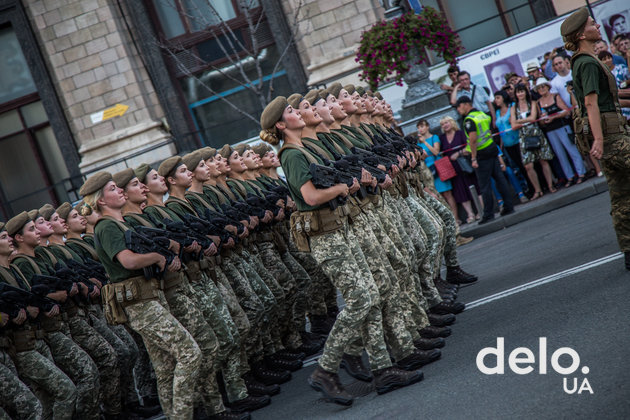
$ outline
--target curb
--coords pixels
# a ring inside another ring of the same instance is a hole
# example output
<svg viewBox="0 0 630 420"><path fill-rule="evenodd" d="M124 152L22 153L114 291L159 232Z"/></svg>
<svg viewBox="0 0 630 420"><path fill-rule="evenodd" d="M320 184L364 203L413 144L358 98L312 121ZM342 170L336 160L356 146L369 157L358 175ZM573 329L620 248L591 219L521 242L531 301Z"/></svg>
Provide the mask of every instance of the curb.
<svg viewBox="0 0 630 420"><path fill-rule="evenodd" d="M501 216L495 215L495 219L483 225L477 223L469 225L467 224L460 229L461 236L472 236L476 238L501 230L519 223L560 208L585 199L608 191L608 186L605 177L595 177L579 185L575 185L569 188L560 190L556 193L552 194L547 193L542 197L532 202L517 205L514 213L506 216Z"/></svg>

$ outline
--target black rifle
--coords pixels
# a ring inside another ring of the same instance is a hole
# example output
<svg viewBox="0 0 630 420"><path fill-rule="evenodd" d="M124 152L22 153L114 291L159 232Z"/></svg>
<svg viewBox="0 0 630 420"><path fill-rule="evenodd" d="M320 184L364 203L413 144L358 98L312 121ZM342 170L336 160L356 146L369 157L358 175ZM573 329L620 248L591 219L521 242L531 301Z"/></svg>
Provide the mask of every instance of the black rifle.
<svg viewBox="0 0 630 420"><path fill-rule="evenodd" d="M83 264L74 260L75 259L70 259L65 262L68 268L76 273L83 279L87 279L94 278L100 281L103 285L108 283L108 278L104 271L104 269L102 265L93 260L86 261Z"/></svg>
<svg viewBox="0 0 630 420"><path fill-rule="evenodd" d="M36 274L30 280L32 288L37 285L41 285L47 287L47 293L45 294L52 293L58 291L65 291L69 294L71 293L74 282L66 279L63 279L53 276L42 275Z"/></svg>
<svg viewBox="0 0 630 420"><path fill-rule="evenodd" d="M237 238L225 230L224 226L216 225L209 221L204 219L199 218L190 214L185 214L183 218L184 222L191 228L205 235L219 236L221 242L219 248L231 238L236 242Z"/></svg>
<svg viewBox="0 0 630 420"><path fill-rule="evenodd" d="M57 304L55 301L46 297L47 288L44 286L33 286L30 291L20 289L5 283L0 283L0 294L2 294L2 299L9 303L13 303L22 307L31 306L39 308L42 312L48 312L54 308Z"/></svg>
<svg viewBox="0 0 630 420"><path fill-rule="evenodd" d="M8 314L10 319L18 317L20 310L25 309L27 306L20 303L15 303L20 301L20 297L14 292L9 291L5 292L0 292L0 312Z"/></svg>
<svg viewBox="0 0 630 420"><path fill-rule="evenodd" d="M213 243L211 239L204 235L190 228L189 226L182 222L176 222L168 218L164 218L162 222L166 229L167 230L174 233L186 235L196 241L200 245L202 249L207 249Z"/></svg>
<svg viewBox="0 0 630 420"><path fill-rule="evenodd" d="M275 204L277 201L284 198L273 192L266 192L265 197L261 197L251 193L248 193L246 199L247 203L255 207L261 208L272 212L274 216L277 216L281 208Z"/></svg>
<svg viewBox="0 0 630 420"><path fill-rule="evenodd" d="M245 228L243 224L240 221L240 219L236 219L229 216L223 213L218 212L207 208L204 213L205 220L209 221L213 225L219 230L226 226L231 225L235 226L239 235L243 233Z"/></svg>
<svg viewBox="0 0 630 420"><path fill-rule="evenodd" d="M155 252L165 257L166 261L165 269L172 263L176 255L168 249L170 245L170 241L166 238L156 238L150 239L130 229L125 232L125 241L128 249L135 253L144 254ZM161 279L164 274L155 263L154 265L142 269L147 280L154 278Z"/></svg>
<svg viewBox="0 0 630 420"><path fill-rule="evenodd" d="M55 277L64 280L74 283L81 283L85 285L88 289L88 294L90 294L94 291L95 285L89 279L89 277L85 277L69 267L70 266L64 266L59 262L55 267ZM87 275L89 276L89 272Z"/></svg>
<svg viewBox="0 0 630 420"><path fill-rule="evenodd" d="M322 189L331 187L338 184L345 184L350 188L353 184L355 178L351 175L343 173L333 167L329 167L313 163L311 163L309 168L314 186ZM344 205L346 202L346 198L338 196L328 202L329 206L332 210L336 209L339 205Z"/></svg>

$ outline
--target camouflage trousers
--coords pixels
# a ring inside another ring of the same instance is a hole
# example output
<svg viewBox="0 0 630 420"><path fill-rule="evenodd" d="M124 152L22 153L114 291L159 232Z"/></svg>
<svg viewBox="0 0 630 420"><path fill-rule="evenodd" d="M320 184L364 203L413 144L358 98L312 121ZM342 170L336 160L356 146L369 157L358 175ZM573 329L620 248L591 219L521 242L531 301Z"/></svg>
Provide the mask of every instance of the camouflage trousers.
<svg viewBox="0 0 630 420"><path fill-rule="evenodd" d="M302 344L299 332L305 331L306 323L307 302L306 293L307 287L311 284L311 280L310 276L303 266L301 265L288 250L281 254L281 258L285 265L292 274L295 281L297 292L291 309L293 321L293 329L297 334L297 338L289 347L294 348L298 347Z"/></svg>
<svg viewBox="0 0 630 420"><path fill-rule="evenodd" d="M17 371L12 361L8 355L4 350L0 350L0 419L6 419L11 420L12 417L20 420L37 420L42 418L42 406L40 402L26 385L19 379ZM70 416L64 416L58 418L71 418L74 405L70 404Z"/></svg>
<svg viewBox="0 0 630 420"><path fill-rule="evenodd" d="M116 353L109 343L91 326L88 323L87 313L85 316L74 316L69 319L68 324L72 335L72 339L88 354L97 365L100 375L100 399L106 414L120 414L122 410L121 404L120 369Z"/></svg>
<svg viewBox="0 0 630 420"><path fill-rule="evenodd" d="M399 301L400 295L396 274L388 259L380 241L374 231L379 229L380 223L373 210L366 210L353 219L352 228L363 252L379 292L381 304L383 329L386 343L390 348L395 359L401 359L411 354L414 350L413 340L411 335L407 329ZM361 355L363 346L361 342L357 341L350 346L346 353L357 356Z"/></svg>
<svg viewBox="0 0 630 420"><path fill-rule="evenodd" d="M31 389L41 403L45 418L64 419L71 419L74 413L77 395L76 387L68 377L55 365L49 348L43 340L37 340L34 350L16 353L14 360L21 378Z"/></svg>
<svg viewBox="0 0 630 420"><path fill-rule="evenodd" d="M608 185L611 204L611 214L616 235L619 246L622 252L630 252L630 182L627 181L630 179L630 135L618 134L606 135L604 138L604 153L601 161L603 172L605 173Z"/></svg>
<svg viewBox="0 0 630 420"><path fill-rule="evenodd" d="M250 327L248 334L242 336L243 342L247 356L255 360L262 358L263 354L261 335L261 331L264 327L266 319L265 308L258 296L253 290L248 280L238 269L235 263L238 256L234 253L228 257L223 257L220 267L221 272L225 275L229 282L232 289L247 317ZM218 269L216 275L220 278Z"/></svg>
<svg viewBox="0 0 630 420"><path fill-rule="evenodd" d="M198 375L198 380L196 388L198 401L202 402L207 414L211 415L225 410L218 387L216 376L220 362L218 340L213 330L206 320L196 300L189 298L189 285L187 279L183 281L184 274L179 272L182 283L166 291L165 296L171 313L192 336L201 351L202 360Z"/></svg>
<svg viewBox="0 0 630 420"><path fill-rule="evenodd" d="M135 381L135 385L141 398L154 397L158 398L157 381L155 372L151 363L149 355L141 335L134 331L130 328L124 327L138 348L138 357L134 366L133 369ZM116 332L115 326L113 331Z"/></svg>
<svg viewBox="0 0 630 420"><path fill-rule="evenodd" d="M319 364L324 369L331 372L337 372L343 354L348 345L358 339L362 339L369 357L372 369L388 368L391 364L384 340L380 303L377 289L357 240L351 230L345 224L342 229L331 233L310 238L311 252L324 271L341 293L345 302L345 307L338 315L326 342Z"/></svg>
<svg viewBox="0 0 630 420"><path fill-rule="evenodd" d="M443 251L446 267L454 267L459 266L457 254L457 237L459 230L455 217L449 207L433 196L426 193L425 198L427 203L441 219L444 225L445 231L444 249Z"/></svg>
<svg viewBox="0 0 630 420"><path fill-rule="evenodd" d="M218 361L218 369L222 371L222 375L228 400L232 402L239 400L248 396L245 384L241 376L243 372L241 365L241 341L238 329L235 324L216 284L202 272L200 282L191 285L189 297L196 301L206 320L213 329L219 344Z"/></svg>
<svg viewBox="0 0 630 420"><path fill-rule="evenodd" d="M138 396L135 388L133 370L138 358L139 350L134 340L125 329L122 325L112 326L108 325L104 318L101 305L91 305L89 317L90 317L92 327L109 343L116 353L120 369L120 386L122 399L124 405L138 403Z"/></svg>
<svg viewBox="0 0 630 420"><path fill-rule="evenodd" d="M72 381L76 387L77 392L76 407L76 417L83 419L98 419L100 414L99 405L100 375L96 364L84 350L70 338L70 331L67 325L63 324L62 331L47 333L45 340L51 352L55 363Z"/></svg>
<svg viewBox="0 0 630 420"><path fill-rule="evenodd" d="M192 419L196 385L198 381L198 373L202 363L201 350L191 335L173 315L169 312L167 304L162 294L159 300L141 301L125 308L125 312L128 318L128 326L142 336L156 374L158 387L158 394L162 408L167 417L175 419Z"/></svg>

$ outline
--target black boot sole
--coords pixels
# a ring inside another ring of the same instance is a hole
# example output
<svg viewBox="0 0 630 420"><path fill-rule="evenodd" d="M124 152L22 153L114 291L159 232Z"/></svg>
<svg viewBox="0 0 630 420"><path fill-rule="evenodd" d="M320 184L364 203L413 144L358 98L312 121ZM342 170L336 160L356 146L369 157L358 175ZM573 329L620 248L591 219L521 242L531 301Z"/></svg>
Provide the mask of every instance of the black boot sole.
<svg viewBox="0 0 630 420"><path fill-rule="evenodd" d="M353 399L348 399L344 398L336 397L329 395L319 383L315 381L308 377L308 382L311 387L316 391L321 392L327 400L333 403L345 406L351 406L353 403Z"/></svg>
<svg viewBox="0 0 630 420"><path fill-rule="evenodd" d="M408 381L399 383L388 384L379 388L380 387L376 387L377 394L381 395L406 386L422 381L424 377L424 375L421 371L417 376L413 378Z"/></svg>

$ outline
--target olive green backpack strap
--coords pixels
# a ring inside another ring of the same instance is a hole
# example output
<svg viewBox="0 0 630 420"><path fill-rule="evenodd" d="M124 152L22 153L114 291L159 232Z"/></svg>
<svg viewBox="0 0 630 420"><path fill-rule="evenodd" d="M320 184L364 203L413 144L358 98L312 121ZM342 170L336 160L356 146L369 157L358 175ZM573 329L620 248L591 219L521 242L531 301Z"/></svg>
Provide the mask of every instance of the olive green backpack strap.
<svg viewBox="0 0 630 420"><path fill-rule="evenodd" d="M244 185L241 184L239 180L232 179L231 181L232 181L231 185L233 185L238 191L242 196L244 199L247 195L247 191Z"/></svg>
<svg viewBox="0 0 630 420"><path fill-rule="evenodd" d="M20 287L14 277L8 269L2 266L0 266L0 278L6 283L18 288L20 288Z"/></svg>
<svg viewBox="0 0 630 420"><path fill-rule="evenodd" d="M49 247L53 247L53 248L58 250L63 254L66 259L72 259L73 257L72 255L64 246L56 244L50 244Z"/></svg>
<svg viewBox="0 0 630 420"><path fill-rule="evenodd" d="M229 187L226 187L220 184L217 184L217 186L223 193L229 197L231 201L238 201L238 199L234 193L235 192L231 191Z"/></svg>
<svg viewBox="0 0 630 420"><path fill-rule="evenodd" d="M163 206L155 205L150 207L154 209L160 214L160 215L163 219L167 219L165 218L171 219L172 216L167 213L165 209L161 207Z"/></svg>
<svg viewBox="0 0 630 420"><path fill-rule="evenodd" d="M203 185L213 191L217 197L218 200L221 205L225 204L229 204L229 201L224 192L222 191L217 187L213 185Z"/></svg>
<svg viewBox="0 0 630 420"><path fill-rule="evenodd" d="M128 213L123 216L125 217L129 217L133 219L143 226L152 228L153 227L154 227L151 223L142 217L138 214L132 213Z"/></svg>
<svg viewBox="0 0 630 420"><path fill-rule="evenodd" d="M101 218L97 221L97 225L101 220L109 220L115 222L122 231L125 232L130 229L129 227L122 222L110 216L101 216Z"/></svg>
<svg viewBox="0 0 630 420"><path fill-rule="evenodd" d="M53 266L53 267L56 266L59 261L58 260L54 254L49 250L42 246L41 248L41 252L42 252L50 259Z"/></svg>
<svg viewBox="0 0 630 420"><path fill-rule="evenodd" d="M66 243L75 244L83 249L90 254L93 260L98 261L98 256L95 249L92 248L88 243L81 239L74 238L66 239Z"/></svg>
<svg viewBox="0 0 630 420"><path fill-rule="evenodd" d="M188 201L175 197L169 197L164 204L175 203L179 204L181 205L193 215L197 215L197 213L194 209L194 208Z"/></svg>
<svg viewBox="0 0 630 420"><path fill-rule="evenodd" d="M304 138L303 137L302 142L305 146L313 148L315 151L317 153L323 158L334 161L334 159L327 150L312 140L310 139Z"/></svg>
<svg viewBox="0 0 630 420"><path fill-rule="evenodd" d="M337 138L342 142L343 142L345 146L349 149L350 149L355 146L354 145L344 134L339 131L335 132L330 133L332 137L336 137Z"/></svg>
<svg viewBox="0 0 630 420"><path fill-rule="evenodd" d="M306 158L309 163L320 164L310 151L304 147L299 146L291 143L287 143L285 142L281 149L280 149L278 153L278 157L280 157L284 150L291 149L299 150Z"/></svg>
<svg viewBox="0 0 630 420"><path fill-rule="evenodd" d="M42 274L41 270L35 261L33 257L27 255L21 254L13 258L12 263L15 267L16 266L15 261L21 258L28 262L35 273L35 274L40 275Z"/></svg>

